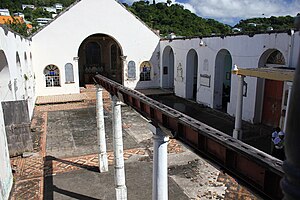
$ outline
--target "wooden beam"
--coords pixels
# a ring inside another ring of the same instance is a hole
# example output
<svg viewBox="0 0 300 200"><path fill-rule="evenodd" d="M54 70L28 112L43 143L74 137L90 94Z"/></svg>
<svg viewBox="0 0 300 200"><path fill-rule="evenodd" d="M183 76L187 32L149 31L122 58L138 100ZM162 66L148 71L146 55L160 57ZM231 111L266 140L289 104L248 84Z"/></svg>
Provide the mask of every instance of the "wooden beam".
<svg viewBox="0 0 300 200"><path fill-rule="evenodd" d="M295 70L293 69L288 69L270 68L249 68L243 69L245 68L240 68L236 70L233 70L232 72L233 74L246 76L255 77L273 80L284 81L288 81L292 82L294 77L294 74Z"/></svg>

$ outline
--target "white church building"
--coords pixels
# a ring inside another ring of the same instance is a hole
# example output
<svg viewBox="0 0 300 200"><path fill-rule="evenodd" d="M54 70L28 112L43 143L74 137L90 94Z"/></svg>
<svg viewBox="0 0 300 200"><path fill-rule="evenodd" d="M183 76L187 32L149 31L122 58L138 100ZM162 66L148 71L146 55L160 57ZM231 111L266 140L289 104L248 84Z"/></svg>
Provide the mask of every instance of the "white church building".
<svg viewBox="0 0 300 200"><path fill-rule="evenodd" d="M5 117L5 113L10 112L3 107L12 102L23 102L27 111L29 119L31 119L37 96L43 96L80 93L80 88L88 84L93 84L93 75L101 74L131 89L158 88L172 89L177 96L189 99L216 109L220 109L233 116L235 115L237 90L237 76L231 73L232 66L236 65L240 68L294 68L299 55L300 37L298 32L267 33L265 34L204 37L163 39L117 1L113 0L82 0L77 1L48 24L37 32L30 38L25 38L2 26L0 30L0 169L0 200L8 198L12 185L12 176L10 164ZM275 126L283 124L287 102L288 81L278 81L246 76L244 88L243 120Z"/></svg>

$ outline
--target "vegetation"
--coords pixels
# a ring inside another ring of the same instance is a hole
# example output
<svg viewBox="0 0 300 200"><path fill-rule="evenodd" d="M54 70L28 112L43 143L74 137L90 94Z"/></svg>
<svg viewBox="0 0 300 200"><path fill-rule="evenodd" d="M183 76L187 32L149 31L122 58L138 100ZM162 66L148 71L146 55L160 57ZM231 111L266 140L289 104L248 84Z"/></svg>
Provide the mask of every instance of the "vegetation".
<svg viewBox="0 0 300 200"><path fill-rule="evenodd" d="M213 19L206 19L198 16L185 9L180 4L171 4L171 0L166 0L166 3L157 3L153 0L152 4L148 1L141 1L135 2L130 6L124 3L125 7L147 24L151 28L160 31L161 35L165 36L171 33L174 33L178 36L200 36L221 35L232 34L232 27L221 23ZM48 6L52 6L56 3L61 3L65 8L72 4L75 0L0 0L0 8L8 8L11 13L18 12L24 13L26 20L32 22L34 29L31 33L33 33L38 27L35 21L35 19L40 17L51 18L51 13L46 11L41 7ZM259 32L265 32L272 29L275 31L287 30L293 28L294 17L289 16L283 17L257 18L242 20L233 27L240 28L243 34ZM16 22L8 24L12 29L24 35L28 34L25 26ZM22 4L31 4L37 7L33 10L29 8L22 10Z"/></svg>
<svg viewBox="0 0 300 200"><path fill-rule="evenodd" d="M136 15L150 27L154 29L159 30L162 35L166 35L172 32L177 35L186 36L207 35L211 35L212 33L219 34L227 34L231 32L231 27L223 24L215 20L211 19L206 19L199 17L193 13L188 10L184 9L182 5L176 4L170 5L170 1L167 1L167 3L156 3L150 4L149 1L140 1L138 2L134 2L130 7L125 4L128 10L129 10Z"/></svg>
<svg viewBox="0 0 300 200"><path fill-rule="evenodd" d="M284 16L276 17L273 16L269 18L253 18L245 20L242 20L234 27L241 28L243 33L259 32L263 32L267 30L271 31L272 30L280 31L284 30L288 30L294 28L294 17L288 16L282 17Z"/></svg>

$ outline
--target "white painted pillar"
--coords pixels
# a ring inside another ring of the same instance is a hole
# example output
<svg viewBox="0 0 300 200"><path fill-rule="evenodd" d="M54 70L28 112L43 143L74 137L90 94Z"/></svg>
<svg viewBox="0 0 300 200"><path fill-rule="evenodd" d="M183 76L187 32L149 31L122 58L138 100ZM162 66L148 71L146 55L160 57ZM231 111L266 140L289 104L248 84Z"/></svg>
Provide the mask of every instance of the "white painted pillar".
<svg viewBox="0 0 300 200"><path fill-rule="evenodd" d="M167 155L168 157L167 149L169 138L169 136L165 135L160 128L150 123L149 128L152 132L154 134L153 138L154 142L153 159L153 169L152 200L167 200L168 198L168 174Z"/></svg>
<svg viewBox="0 0 300 200"><path fill-rule="evenodd" d="M113 137L114 154L115 172L115 181L116 199L119 200L127 200L127 189L125 183L125 170L124 166L123 147L122 129L121 112L121 103L116 96L112 96L112 111Z"/></svg>
<svg viewBox="0 0 300 200"><path fill-rule="evenodd" d="M243 92L244 80L245 76L241 75L238 75L238 88L237 101L236 108L235 123L235 127L233 133L233 138L240 139L242 138L242 118L243 100Z"/></svg>
<svg viewBox="0 0 300 200"><path fill-rule="evenodd" d="M108 162L106 149L106 145L105 126L104 118L103 105L103 100L102 96L103 90L99 85L97 85L96 98L97 103L96 104L97 125L97 130L98 148L99 152L98 156L99 162L99 168L100 172L107 172L108 170Z"/></svg>
<svg viewBox="0 0 300 200"><path fill-rule="evenodd" d="M287 82L288 88L288 95L287 102L286 111L285 115L284 122L283 132L286 133L287 123L287 119L289 107L291 97L291 93L293 84L292 82Z"/></svg>

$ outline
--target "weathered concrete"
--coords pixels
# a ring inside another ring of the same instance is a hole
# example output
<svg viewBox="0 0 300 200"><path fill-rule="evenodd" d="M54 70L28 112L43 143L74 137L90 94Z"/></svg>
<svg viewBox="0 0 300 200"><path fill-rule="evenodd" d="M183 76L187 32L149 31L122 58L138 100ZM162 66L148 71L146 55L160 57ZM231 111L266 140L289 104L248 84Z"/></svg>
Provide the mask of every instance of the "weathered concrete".
<svg viewBox="0 0 300 200"><path fill-rule="evenodd" d="M56 157L69 157L81 155L85 155L99 152L98 151L97 138L96 127L96 110L94 106L89 108L72 110L49 112L48 115L47 142L47 154ZM107 151L113 151L113 146L112 127L111 120L106 119L112 116L108 113L104 111L107 146ZM129 135L124 130L123 135L124 139L124 148L133 148L137 147L137 144L133 137Z"/></svg>
<svg viewBox="0 0 300 200"><path fill-rule="evenodd" d="M92 171L84 170L61 174L53 176L47 177L45 182L47 187L47 191L45 194L45 199L65 200L70 199L83 199L92 200L101 199L110 200L115 199L114 182L113 166L109 166L109 173L100 173ZM152 175L152 163L148 162L126 162L126 176L128 192L128 199L135 200L145 199L143 200L151 199L151 193L152 189L151 185ZM169 199L177 199L184 200L190 199L184 193L182 189L169 177Z"/></svg>

